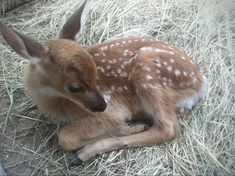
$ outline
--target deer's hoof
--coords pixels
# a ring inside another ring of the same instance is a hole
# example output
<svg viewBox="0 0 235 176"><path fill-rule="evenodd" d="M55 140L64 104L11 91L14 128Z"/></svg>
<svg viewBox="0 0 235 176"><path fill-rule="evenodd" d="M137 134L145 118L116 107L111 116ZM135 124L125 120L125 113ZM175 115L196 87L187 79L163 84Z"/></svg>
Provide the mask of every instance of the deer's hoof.
<svg viewBox="0 0 235 176"><path fill-rule="evenodd" d="M85 164L85 162L81 160L78 156L73 157L70 161L70 166L84 166Z"/></svg>

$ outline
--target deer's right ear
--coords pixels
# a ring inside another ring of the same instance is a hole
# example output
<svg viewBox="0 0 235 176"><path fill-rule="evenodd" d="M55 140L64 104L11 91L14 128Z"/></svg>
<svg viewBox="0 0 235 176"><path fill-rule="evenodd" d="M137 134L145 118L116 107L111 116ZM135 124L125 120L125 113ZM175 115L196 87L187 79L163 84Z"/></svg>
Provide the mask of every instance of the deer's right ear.
<svg viewBox="0 0 235 176"><path fill-rule="evenodd" d="M47 50L44 46L35 40L22 34L20 34L17 32L0 23L0 32L3 36L3 37L6 41L11 47L14 51L24 58L32 60L32 62L38 61L38 60L43 58L44 57Z"/></svg>
<svg viewBox="0 0 235 176"><path fill-rule="evenodd" d="M68 39L75 40L76 35L79 33L82 27L82 23L84 23L84 21L82 21L84 16L84 9L86 8L86 4L87 6L89 0L84 0L84 1L81 5L78 10L73 13L66 22L62 28L62 29L59 34L59 38L62 39Z"/></svg>

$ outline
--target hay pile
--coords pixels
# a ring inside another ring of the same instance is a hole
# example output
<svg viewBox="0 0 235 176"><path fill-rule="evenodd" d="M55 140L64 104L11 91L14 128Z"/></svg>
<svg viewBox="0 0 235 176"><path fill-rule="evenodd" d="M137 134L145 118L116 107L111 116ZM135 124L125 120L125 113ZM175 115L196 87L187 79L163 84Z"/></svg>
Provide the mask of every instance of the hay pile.
<svg viewBox="0 0 235 176"><path fill-rule="evenodd" d="M156 38L173 43L184 50L195 59L207 76L209 81L209 91L207 96L190 115L181 120L182 132L181 137L173 141L157 146L121 150L104 154L86 163L84 167L69 168L67 161L69 154L62 152L58 146L56 135L58 128L43 118L24 90L21 80L22 70L26 61L19 58L6 44L1 38L0 45L0 160L6 173L10 175L72 175L144 175L235 175L235 74L234 46L235 32L235 15L232 10L232 1L206 0L169 0L165 1L159 0L92 0L91 9L87 16L87 20L79 42L83 44L91 44L98 43L107 39L125 36L140 36ZM13 28L42 41L47 38L55 37L68 16L80 5L78 0L39 0L6 15L1 21Z"/></svg>
<svg viewBox="0 0 235 176"><path fill-rule="evenodd" d="M30 2L32 0L1 0L0 7L0 13L1 15L4 14L4 13L9 11L22 5Z"/></svg>

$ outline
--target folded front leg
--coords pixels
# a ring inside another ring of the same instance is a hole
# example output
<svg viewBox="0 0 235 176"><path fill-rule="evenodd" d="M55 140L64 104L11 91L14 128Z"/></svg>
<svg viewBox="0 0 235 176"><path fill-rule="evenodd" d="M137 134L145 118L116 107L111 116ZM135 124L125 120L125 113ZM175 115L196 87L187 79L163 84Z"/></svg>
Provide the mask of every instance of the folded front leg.
<svg viewBox="0 0 235 176"><path fill-rule="evenodd" d="M96 142L86 146L82 148L79 152L78 156L79 160L84 161L86 161L98 154L102 154L102 153L110 151L119 149L125 147L129 147L146 146L158 144L162 143L169 140L173 139L179 135L180 130L178 121L174 112L163 113L168 116L160 117L156 117L154 126L149 129L149 130L142 132L126 136L120 137L113 137L102 139Z"/></svg>
<svg viewBox="0 0 235 176"><path fill-rule="evenodd" d="M127 128L127 121L130 121L131 117L131 113L128 109L124 108L116 109L115 114L112 113L112 108L114 107L109 107L106 112L102 113L95 113L91 116L89 116L79 119L79 120L67 125L61 129L58 135L59 141L59 143L63 149L68 150L66 151L76 150L88 144L89 144L106 137L118 134L121 132L125 132L122 128L126 128L126 132L132 130L134 133L133 129L141 131L141 129L145 127L144 126L140 126L139 125L137 129L131 128Z"/></svg>

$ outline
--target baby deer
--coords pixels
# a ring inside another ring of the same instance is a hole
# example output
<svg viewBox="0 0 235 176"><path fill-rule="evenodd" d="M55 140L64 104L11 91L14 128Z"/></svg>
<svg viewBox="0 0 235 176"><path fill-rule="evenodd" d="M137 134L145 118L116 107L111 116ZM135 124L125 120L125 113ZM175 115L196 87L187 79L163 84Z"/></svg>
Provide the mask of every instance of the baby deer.
<svg viewBox="0 0 235 176"><path fill-rule="evenodd" d="M80 31L81 17L86 1L84 1L80 8L69 18L59 35L59 39L49 40L42 44L1 24L0 29L1 33L9 45L21 56L30 60L26 68L23 80L26 88L31 97L38 105L42 112L46 113L56 122L63 121L69 123L61 129L58 135L60 147L68 151L80 149L78 153L76 162L81 163L88 160L98 154L126 147L147 146L159 144L177 137L180 133L178 117L191 111L207 92L207 80L192 59L180 50L166 43L152 39L142 38L123 38L115 40L111 40L92 46L82 46L74 41L75 35Z"/></svg>

